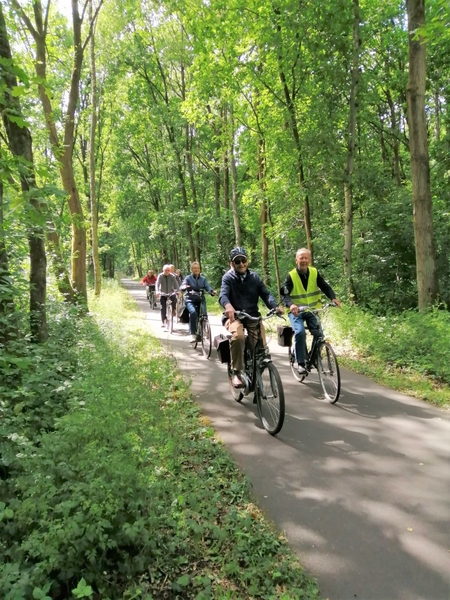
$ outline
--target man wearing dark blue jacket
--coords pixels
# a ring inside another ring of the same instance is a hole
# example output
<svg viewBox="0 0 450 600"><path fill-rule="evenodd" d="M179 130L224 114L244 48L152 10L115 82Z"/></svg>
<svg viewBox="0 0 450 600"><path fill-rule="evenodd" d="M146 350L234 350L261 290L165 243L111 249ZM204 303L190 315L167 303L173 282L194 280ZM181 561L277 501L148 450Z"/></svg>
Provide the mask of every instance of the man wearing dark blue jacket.
<svg viewBox="0 0 450 600"><path fill-rule="evenodd" d="M198 308L201 301L202 301L206 307L206 300L200 296L201 292L208 293L215 296L216 292L211 287L205 276L201 275L200 270L200 266L198 262L193 262L191 265L191 274L185 277L181 285L180 289L186 291L185 300L185 304L189 314L190 343L195 343L196 339L197 320L198 314Z"/></svg>
<svg viewBox="0 0 450 600"><path fill-rule="evenodd" d="M260 297L269 309L277 308L277 302L266 287L262 280L256 272L248 270L248 257L244 247L237 247L230 251L230 270L225 273L222 279L219 301L225 312L223 321L226 328L232 335L230 342L231 365L234 372L231 384L237 388L244 386L239 374L244 370L244 350L245 344L244 327L246 328L252 345L256 345L257 337L257 323L248 320L240 321L235 318L235 312L243 310L252 316L259 316L258 302ZM264 328L261 323L261 333L263 344L266 345ZM278 311L282 314L284 309L278 307Z"/></svg>

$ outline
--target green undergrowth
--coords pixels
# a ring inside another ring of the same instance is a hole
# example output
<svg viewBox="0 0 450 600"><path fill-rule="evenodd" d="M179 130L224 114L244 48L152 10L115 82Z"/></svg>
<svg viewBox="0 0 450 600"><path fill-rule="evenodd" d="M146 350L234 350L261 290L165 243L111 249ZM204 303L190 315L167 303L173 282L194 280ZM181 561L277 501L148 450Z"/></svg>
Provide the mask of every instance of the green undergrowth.
<svg viewBox="0 0 450 600"><path fill-rule="evenodd" d="M28 348L27 364L14 363L12 353L0 363L2 373L0 415L0 585L3 600L90 598L97 600L132 599L279 599L319 598L316 583L305 575L282 535L264 518L250 495L248 484L193 401L187 385L157 340L149 336L143 318L126 292L114 284L105 285L100 300L90 300L90 315L82 318L66 306L54 304L50 321L53 341L43 347Z"/></svg>
<svg viewBox="0 0 450 600"><path fill-rule="evenodd" d="M327 312L324 322L326 334L330 338L338 353L340 362L355 371L366 375L389 387L430 402L442 407L450 407L450 312L438 310L423 313L409 311L386 317L377 316L354 307L343 306L342 310L331 310Z"/></svg>

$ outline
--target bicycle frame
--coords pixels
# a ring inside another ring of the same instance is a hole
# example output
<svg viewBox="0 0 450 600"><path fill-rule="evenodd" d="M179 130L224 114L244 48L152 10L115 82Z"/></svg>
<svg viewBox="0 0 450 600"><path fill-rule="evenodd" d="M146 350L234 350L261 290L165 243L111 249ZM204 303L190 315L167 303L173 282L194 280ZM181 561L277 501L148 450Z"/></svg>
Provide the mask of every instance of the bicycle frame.
<svg viewBox="0 0 450 600"><path fill-rule="evenodd" d="M254 348L252 350L247 329L243 323L245 334L244 359L245 372L241 374L245 387L243 390L243 395L245 396L254 391L256 383L256 370L262 368L263 361L272 362L272 360L262 343L261 330L262 317L256 318L246 314L244 318L249 318L254 320L258 319L257 328L257 340ZM230 377L232 374L231 363L228 363L228 373ZM237 312L238 315L243 313Z"/></svg>

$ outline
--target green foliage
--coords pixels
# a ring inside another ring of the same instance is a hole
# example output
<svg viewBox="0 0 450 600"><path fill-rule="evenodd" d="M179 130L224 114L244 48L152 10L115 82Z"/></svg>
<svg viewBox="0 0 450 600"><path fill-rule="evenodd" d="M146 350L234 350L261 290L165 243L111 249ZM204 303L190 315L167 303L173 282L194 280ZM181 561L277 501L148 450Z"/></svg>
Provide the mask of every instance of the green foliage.
<svg viewBox="0 0 450 600"><path fill-rule="evenodd" d="M104 300L91 302L93 312L86 320L68 319L64 307L58 306L51 323L59 342L39 357L30 359L31 372L36 361L47 374L61 366L64 384L55 377L42 393L49 413L31 420L24 418L31 410L15 412L13 391L2 406L2 463L5 470L0 483L0 516L0 586L6 599L60 597L87 598L237 598L317 598L315 583L307 579L282 538L265 522L249 495L248 485L223 447L215 440L213 430L202 420L183 379L174 372L174 364L165 356L158 342L149 338L126 293L106 285ZM39 409L38 386L34 388L33 405ZM15 374L23 390L26 379ZM61 393L64 409L57 403Z"/></svg>
<svg viewBox="0 0 450 600"><path fill-rule="evenodd" d="M420 385L416 386L420 397L428 398L437 403L444 404L449 402L450 398L447 392L450 381L450 315L448 311L436 309L426 312L406 311L400 314L392 314L385 316L377 316L356 307L343 307L342 311L334 311L328 316L332 321L333 341L340 349L341 354L364 363L380 365L381 371L395 369L412 377L418 374L424 382L430 381L429 391L421 392ZM370 368L366 373L371 375ZM407 388L403 382L403 389Z"/></svg>

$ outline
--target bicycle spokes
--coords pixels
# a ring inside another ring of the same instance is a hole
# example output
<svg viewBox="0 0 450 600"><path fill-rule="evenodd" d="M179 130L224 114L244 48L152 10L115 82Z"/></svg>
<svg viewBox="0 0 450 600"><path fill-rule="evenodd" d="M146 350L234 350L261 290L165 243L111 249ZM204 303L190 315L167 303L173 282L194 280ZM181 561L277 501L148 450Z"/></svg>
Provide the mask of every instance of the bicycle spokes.
<svg viewBox="0 0 450 600"><path fill-rule="evenodd" d="M317 357L317 367L320 381L325 398L330 402L333 403L337 402L340 392L340 374L337 359L332 347L328 342L325 342L320 344Z"/></svg>
<svg viewBox="0 0 450 600"><path fill-rule="evenodd" d="M270 434L274 435L280 431L284 421L284 393L280 376L276 368L272 363L264 365L258 376L257 388L256 392L257 396L257 406L261 421L264 427Z"/></svg>

